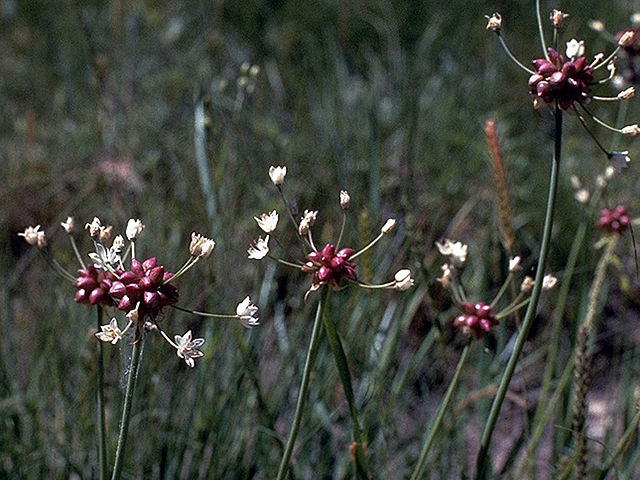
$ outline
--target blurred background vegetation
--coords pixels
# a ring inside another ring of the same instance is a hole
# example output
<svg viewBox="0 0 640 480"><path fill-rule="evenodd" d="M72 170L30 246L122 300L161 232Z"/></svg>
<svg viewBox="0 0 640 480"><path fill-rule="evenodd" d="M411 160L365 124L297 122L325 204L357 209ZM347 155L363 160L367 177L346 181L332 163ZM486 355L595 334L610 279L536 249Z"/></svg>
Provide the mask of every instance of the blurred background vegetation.
<svg viewBox="0 0 640 480"><path fill-rule="evenodd" d="M15 235L29 225L42 224L59 261L73 269L74 257L58 224L72 214L80 225L96 216L122 230L131 216L148 225L139 248L175 269L184 261L192 229L216 238L217 249L205 265L180 280L181 306L230 312L249 293L261 308L262 326L249 332L234 324L200 319L172 311L162 321L169 333L191 330L207 339L204 358L192 371L155 335L146 342L125 467L127 478L273 478L292 415L315 304L302 302L310 279L269 263L246 260L246 247L259 232L252 217L281 205L267 174L269 165L287 165L286 191L299 207L320 210L316 239L335 240L340 222L338 190L348 188L352 199L346 242L363 246L389 216L399 219L399 231L360 261L360 273L365 279L385 281L401 266L410 266L418 284L403 294L368 294L350 289L333 296L332 310L346 344L377 478L406 478L413 469L426 430L455 366L464 338L450 326L455 310L437 281L441 262L432 242L445 236L468 242L471 256L464 280L473 300L490 299L503 280L507 257L500 243L491 166L482 127L489 118L497 121L514 210L515 251L534 263L542 220L552 137L551 115L531 108L523 73L510 63L485 25L484 13L502 12L507 43L521 60L540 57L533 1L297 1L209 2L0 0L0 107L0 160L4 173L0 188L0 270L2 277L0 316L0 478L90 478L95 475L94 392L95 313L73 302L74 288L61 284L36 251ZM608 279L609 299L597 345L593 402L600 403L598 440L614 443L632 412L638 376L638 293L631 242L620 243L621 268ZM310 406L294 457L293 478L348 478L350 421L326 339L321 346L311 387ZM476 349L445 432L430 460L429 478L459 478L469 473L494 385L509 355L489 344ZM521 450L544 366L544 348L554 294L549 294L512 390L520 402L506 402L494 445L495 468L508 471ZM549 266L560 278L583 207L574 198L569 176L574 173L590 186L606 161L575 120L567 116L560 200ZM588 19L602 19L613 33L628 26L637 1L542 2L545 13L558 6L571 14L565 36L585 39L588 53L611 50L611 44L587 28ZM127 353L127 345L107 346L107 413L110 459L115 447ZM589 238L582 253L566 319L563 359L571 344L596 257ZM640 184L634 165L605 195L606 206L623 202L636 214ZM546 441L539 459L539 478L552 478L570 444ZM616 107L597 109L602 117L615 121ZM640 110L632 103L626 123L636 123ZM638 453L623 466L633 473ZM90 250L90 240L81 234L83 251ZM508 338L516 328L510 323L502 332ZM630 157L640 159L640 152L631 144ZM247 72L251 64L260 67L257 76Z"/></svg>

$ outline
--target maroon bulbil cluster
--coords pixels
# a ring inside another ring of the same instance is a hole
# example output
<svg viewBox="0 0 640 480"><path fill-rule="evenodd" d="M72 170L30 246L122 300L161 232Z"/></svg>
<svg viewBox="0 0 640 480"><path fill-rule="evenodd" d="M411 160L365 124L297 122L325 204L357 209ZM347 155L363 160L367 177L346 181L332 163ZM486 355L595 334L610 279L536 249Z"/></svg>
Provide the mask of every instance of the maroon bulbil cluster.
<svg viewBox="0 0 640 480"><path fill-rule="evenodd" d="M157 259L153 256L142 263L136 260L132 260L131 270L121 273L119 280L114 281L109 291L110 296L119 300L118 309L127 312L134 310L139 302L138 315L138 322L143 322L147 314L153 319L160 313L163 307L176 303L179 295L177 289L174 285L163 283L172 278L173 273L165 272L164 267L157 264Z"/></svg>
<svg viewBox="0 0 640 480"><path fill-rule="evenodd" d="M322 250L313 252L308 255L308 260L302 268L302 271L306 273L313 273L313 286L327 284L333 289L338 289L343 278L357 280L356 268L356 264L348 261L351 256L355 253L355 249L347 248L340 249L336 254L335 247L331 244L327 244Z"/></svg>
<svg viewBox="0 0 640 480"><path fill-rule="evenodd" d="M607 232L614 232L621 234L629 228L631 221L631 219L625 206L618 206L616 208L604 209L601 211L600 218L598 222L598 228Z"/></svg>
<svg viewBox="0 0 640 480"><path fill-rule="evenodd" d="M494 314L491 306L483 303L479 303L473 304L469 302L464 302L461 306L464 314L457 316L454 321L454 326L462 328L465 333L469 333L478 339L490 331L492 327L497 326L499 323Z"/></svg>
<svg viewBox="0 0 640 480"><path fill-rule="evenodd" d="M544 58L532 61L536 71L529 79L528 83L530 93L548 104L552 104L556 101L563 110L567 110L576 102L583 103L588 100L593 80L593 69L588 65L585 57L580 57L573 61L566 61L565 57L558 54L554 49L548 48L549 61Z"/></svg>
<svg viewBox="0 0 640 480"><path fill-rule="evenodd" d="M98 270L92 265L87 268L78 270L79 275L74 284L77 289L75 298L76 302L91 305L111 306L115 305L114 300L109 296L109 292L116 277L111 273Z"/></svg>

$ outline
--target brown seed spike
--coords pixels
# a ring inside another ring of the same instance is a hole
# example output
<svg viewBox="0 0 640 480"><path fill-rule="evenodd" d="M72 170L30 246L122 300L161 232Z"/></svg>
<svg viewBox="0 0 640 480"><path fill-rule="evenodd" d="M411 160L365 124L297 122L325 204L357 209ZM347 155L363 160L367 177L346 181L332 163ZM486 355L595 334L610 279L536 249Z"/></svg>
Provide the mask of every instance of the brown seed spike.
<svg viewBox="0 0 640 480"><path fill-rule="evenodd" d="M508 254L511 254L514 238L512 223L513 217L506 175L496 129L496 124L494 120L488 120L485 127L485 132L492 161L498 208L499 224L503 245Z"/></svg>

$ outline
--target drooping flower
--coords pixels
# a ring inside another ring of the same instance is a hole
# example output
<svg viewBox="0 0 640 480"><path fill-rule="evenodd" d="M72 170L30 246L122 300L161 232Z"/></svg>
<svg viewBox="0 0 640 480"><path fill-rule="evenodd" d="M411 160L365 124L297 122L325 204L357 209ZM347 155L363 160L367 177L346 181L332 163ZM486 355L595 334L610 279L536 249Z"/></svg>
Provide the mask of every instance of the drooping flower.
<svg viewBox="0 0 640 480"><path fill-rule="evenodd" d="M93 266L97 269L108 271L118 266L121 260L119 253L117 248L105 248L100 242L95 244L96 251L88 254L93 262Z"/></svg>
<svg viewBox="0 0 640 480"><path fill-rule="evenodd" d="M628 168L630 162L630 158L628 155L628 151L624 151L620 152L609 152L608 157L611 165L615 170L615 171L619 173Z"/></svg>
<svg viewBox="0 0 640 480"><path fill-rule="evenodd" d="M192 333L190 329L183 336L175 335L176 351L178 357L183 358L185 362L189 367L193 368L195 364L194 359L202 357L204 353L197 349L204 344L205 340L202 338L197 338L192 340Z"/></svg>
<svg viewBox="0 0 640 480"><path fill-rule="evenodd" d="M509 261L509 265L508 269L510 273L513 273L521 269L521 257L519 256L514 256L516 257L512 257Z"/></svg>
<svg viewBox="0 0 640 480"><path fill-rule="evenodd" d="M543 281L542 288L544 290L548 290L553 289L556 285L558 281L556 277L552 275L548 274L543 277Z"/></svg>
<svg viewBox="0 0 640 480"><path fill-rule="evenodd" d="M502 24L502 18L500 14L496 12L491 15L492 16L485 15L485 17L488 21L488 23L486 27L487 29L495 32L499 32L501 30Z"/></svg>
<svg viewBox="0 0 640 480"><path fill-rule="evenodd" d="M395 228L396 224L396 220L393 218L389 218L382 227L381 229L381 233L386 234L390 233Z"/></svg>
<svg viewBox="0 0 640 480"><path fill-rule="evenodd" d="M250 328L256 326L260 324L259 319L257 315L258 311L258 307L252 302L248 295L243 301L239 303L236 309L236 313L238 316L241 324L246 328Z"/></svg>
<svg viewBox="0 0 640 480"><path fill-rule="evenodd" d="M414 286L414 280L411 276L411 273L409 269L402 269L395 273L394 280L394 288L397 290L404 291L409 289Z"/></svg>
<svg viewBox="0 0 640 480"><path fill-rule="evenodd" d="M351 198L347 190L341 190L339 196L340 205L342 209L346 211L349 207L351 199Z"/></svg>

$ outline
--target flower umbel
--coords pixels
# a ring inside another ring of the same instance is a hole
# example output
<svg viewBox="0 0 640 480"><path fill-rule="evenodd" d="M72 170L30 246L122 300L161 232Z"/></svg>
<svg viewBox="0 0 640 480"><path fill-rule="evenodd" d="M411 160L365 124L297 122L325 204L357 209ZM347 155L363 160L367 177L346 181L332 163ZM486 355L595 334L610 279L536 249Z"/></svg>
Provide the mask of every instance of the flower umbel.
<svg viewBox="0 0 640 480"><path fill-rule="evenodd" d="M461 328L465 334L472 335L477 339L482 338L484 334L490 332L493 327L499 325L499 321L495 316L491 306L484 303L479 303L473 304L469 302L464 302L461 306L463 314L456 317L454 321L454 325Z"/></svg>

